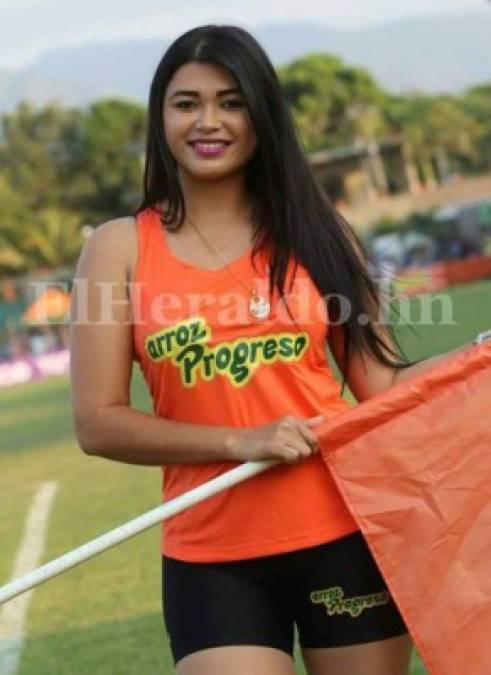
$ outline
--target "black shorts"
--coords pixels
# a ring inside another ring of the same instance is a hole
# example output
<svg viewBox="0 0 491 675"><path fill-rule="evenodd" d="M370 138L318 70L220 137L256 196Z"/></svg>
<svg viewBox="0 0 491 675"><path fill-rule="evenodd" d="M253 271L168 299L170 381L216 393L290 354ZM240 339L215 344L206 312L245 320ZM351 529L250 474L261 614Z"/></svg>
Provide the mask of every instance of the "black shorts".
<svg viewBox="0 0 491 675"><path fill-rule="evenodd" d="M294 622L298 630L299 642L302 647L336 647L376 641L408 633L407 629L360 531L331 542L291 552L237 561L217 563L184 562L164 556L162 585L163 615L175 663L190 653L211 647L231 645L259 645L277 648L293 656Z"/></svg>

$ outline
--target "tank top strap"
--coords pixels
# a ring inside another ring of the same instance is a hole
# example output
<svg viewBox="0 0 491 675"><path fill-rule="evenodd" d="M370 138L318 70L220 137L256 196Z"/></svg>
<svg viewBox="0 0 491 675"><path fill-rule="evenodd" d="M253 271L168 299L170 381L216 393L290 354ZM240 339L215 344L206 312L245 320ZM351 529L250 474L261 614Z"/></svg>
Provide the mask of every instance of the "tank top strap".
<svg viewBox="0 0 491 675"><path fill-rule="evenodd" d="M157 248L160 256L166 256L166 247L162 246L161 237L161 232L159 231L160 221L159 215L152 207L148 207L136 215L136 220L138 251L138 261L144 262L149 254Z"/></svg>

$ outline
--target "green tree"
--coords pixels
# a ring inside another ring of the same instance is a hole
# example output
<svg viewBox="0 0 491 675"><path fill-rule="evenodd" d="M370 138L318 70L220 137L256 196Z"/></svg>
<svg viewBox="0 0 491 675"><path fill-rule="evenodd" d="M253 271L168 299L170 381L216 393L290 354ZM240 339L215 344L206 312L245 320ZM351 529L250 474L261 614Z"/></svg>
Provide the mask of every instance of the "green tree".
<svg viewBox="0 0 491 675"><path fill-rule="evenodd" d="M6 178L15 192L20 195L26 209L35 211L63 201L66 184L67 170L73 156L73 140L76 136L81 112L74 109L63 109L60 105L53 103L39 110L27 103L21 103L15 112L2 116L0 154L0 171ZM0 204L0 220L3 218Z"/></svg>
<svg viewBox="0 0 491 675"><path fill-rule="evenodd" d="M0 139L0 274L21 273L41 267L54 268L71 264L76 260L82 243L81 226L86 223L94 223L128 213L140 196L142 170L141 161L145 131L145 111L140 105L116 100L105 100L94 103L87 111L67 110L54 103L38 110L26 103L20 104L15 112L3 116Z"/></svg>
<svg viewBox="0 0 491 675"><path fill-rule="evenodd" d="M448 161L450 169L467 170L474 166L478 157L478 143L481 131L480 125L466 111L458 99L447 95L435 97L419 94L413 94L406 97L394 97L389 107L389 113L394 127L403 134L412 150L423 179L427 180L434 175L435 167Z"/></svg>
<svg viewBox="0 0 491 675"><path fill-rule="evenodd" d="M81 211L86 221L95 223L119 216L126 215L135 205L141 193L142 179L142 168L141 157L143 152L146 123L145 109L138 104L114 99L96 101L83 115L79 132L77 153L71 168L70 186L66 198L66 204Z"/></svg>
<svg viewBox="0 0 491 675"><path fill-rule="evenodd" d="M477 123L480 127L480 132L478 140L478 156L476 166L479 170L489 170L491 167L491 83L469 89L462 97L462 105L467 114L471 116Z"/></svg>
<svg viewBox="0 0 491 675"><path fill-rule="evenodd" d="M41 109L37 109L27 103L21 103L15 112L2 116L0 152L0 272L4 274L22 273L42 267L54 268L74 261L73 245L68 242L75 240L78 253L81 244L80 217L63 209L70 165L73 161L76 140L81 113L76 110L63 109L60 105L53 103Z"/></svg>
<svg viewBox="0 0 491 675"><path fill-rule="evenodd" d="M384 112L387 95L378 85L368 72L363 69L347 66L338 58L328 54L312 53L278 70L278 74L287 99L291 107L293 116L306 149L311 151L323 148L332 148L357 142L368 142L387 135L389 128Z"/></svg>
<svg viewBox="0 0 491 675"><path fill-rule="evenodd" d="M26 219L27 213L21 195L12 188L4 171L0 175L0 274L15 274L28 268L28 261L21 245L22 235L28 223Z"/></svg>
<svg viewBox="0 0 491 675"><path fill-rule="evenodd" d="M0 273L6 274L22 274L40 269L56 270L57 268L72 265L76 262L82 246L83 240L79 217L75 214L55 206L52 206L39 211L30 223L25 221L26 211L20 215L20 220L14 219L5 221L0 227Z"/></svg>
<svg viewBox="0 0 491 675"><path fill-rule="evenodd" d="M83 242L80 219L78 215L59 207L53 206L41 211L35 227L29 229L24 232L24 238L22 244L22 248L29 257L29 262L31 269L44 268L54 270L60 267L74 264L78 258Z"/></svg>

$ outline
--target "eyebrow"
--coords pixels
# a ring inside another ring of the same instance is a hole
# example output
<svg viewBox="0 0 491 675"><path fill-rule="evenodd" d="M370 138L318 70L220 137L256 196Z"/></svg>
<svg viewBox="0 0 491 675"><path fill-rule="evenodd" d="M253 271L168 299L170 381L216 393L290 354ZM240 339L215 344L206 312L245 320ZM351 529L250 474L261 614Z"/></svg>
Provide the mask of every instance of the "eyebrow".
<svg viewBox="0 0 491 675"><path fill-rule="evenodd" d="M169 96L169 100L177 96L185 96L198 97L200 96L199 92L191 90L176 90L173 94ZM217 91L217 96L224 96L224 95L241 93L238 88L231 88Z"/></svg>

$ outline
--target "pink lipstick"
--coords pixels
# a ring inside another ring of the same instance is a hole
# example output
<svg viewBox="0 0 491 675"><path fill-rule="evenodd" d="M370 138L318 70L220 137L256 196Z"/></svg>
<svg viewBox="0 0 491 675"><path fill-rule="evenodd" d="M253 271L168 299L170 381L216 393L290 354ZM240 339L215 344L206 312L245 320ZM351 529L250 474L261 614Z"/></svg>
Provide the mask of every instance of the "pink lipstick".
<svg viewBox="0 0 491 675"><path fill-rule="evenodd" d="M196 141L190 143L196 153L201 157L215 157L221 155L226 149L229 143L222 142L218 142Z"/></svg>

